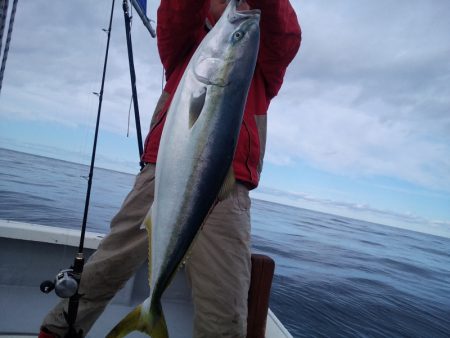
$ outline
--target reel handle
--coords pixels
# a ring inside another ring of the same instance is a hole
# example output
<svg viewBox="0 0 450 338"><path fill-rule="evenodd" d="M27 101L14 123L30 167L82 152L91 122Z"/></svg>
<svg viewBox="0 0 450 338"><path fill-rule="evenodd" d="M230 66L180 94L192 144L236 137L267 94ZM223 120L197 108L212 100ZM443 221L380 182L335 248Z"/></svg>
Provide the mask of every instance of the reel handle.
<svg viewBox="0 0 450 338"><path fill-rule="evenodd" d="M44 281L40 284L40 288L41 292L48 294L49 293L54 290L55 286L54 282L47 280L45 281Z"/></svg>

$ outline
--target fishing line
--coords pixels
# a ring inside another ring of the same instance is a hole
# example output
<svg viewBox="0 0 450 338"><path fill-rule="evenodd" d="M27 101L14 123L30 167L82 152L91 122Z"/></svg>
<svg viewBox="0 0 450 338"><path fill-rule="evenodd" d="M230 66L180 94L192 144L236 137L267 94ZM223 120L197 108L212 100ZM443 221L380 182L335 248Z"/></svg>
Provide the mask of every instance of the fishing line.
<svg viewBox="0 0 450 338"><path fill-rule="evenodd" d="M127 137L129 137L130 125L131 108L132 107L133 99L131 95L130 101L128 113L128 118L127 133Z"/></svg>
<svg viewBox="0 0 450 338"><path fill-rule="evenodd" d="M165 75L164 68L162 65L162 69L161 84L161 93L162 93L164 89Z"/></svg>
<svg viewBox="0 0 450 338"><path fill-rule="evenodd" d="M98 93L95 94L98 89L98 83L101 78L91 76L86 87L87 91L86 95L87 101L84 105L86 109L82 109L83 115L83 119L80 125L81 132L80 133L81 142L79 143L78 150L81 160L84 166L79 166L79 174L78 176L83 178L83 181L88 179L88 174L85 166L89 166L90 151L91 141L93 136L92 127L95 123L95 116L96 118L95 110L98 104ZM95 61L91 63L94 69L101 69L104 55L104 48L91 48L94 46L102 46L105 40L105 33L107 33L107 29L103 28L95 28L95 41L93 41L92 45L86 46L91 50L95 50L94 59ZM98 2L102 4L101 7L94 9L99 13L107 13L110 8L108 2Z"/></svg>

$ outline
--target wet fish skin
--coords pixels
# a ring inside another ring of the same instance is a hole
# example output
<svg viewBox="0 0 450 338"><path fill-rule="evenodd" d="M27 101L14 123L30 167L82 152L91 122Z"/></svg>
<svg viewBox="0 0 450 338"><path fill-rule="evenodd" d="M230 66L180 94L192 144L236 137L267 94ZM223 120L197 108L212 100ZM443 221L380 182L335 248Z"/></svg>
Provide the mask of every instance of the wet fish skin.
<svg viewBox="0 0 450 338"><path fill-rule="evenodd" d="M200 44L190 61L174 95L167 117L161 140L155 174L155 200L144 222L149 236L149 273L150 297L128 315L106 337L122 337L135 330L143 331L154 338L169 337L161 305L161 297L186 255L208 214L215 204L218 197L224 195L234 185L234 178L231 167L242 121L246 99L255 67L259 45L259 10L236 12L237 0L231 0L221 18Z"/></svg>

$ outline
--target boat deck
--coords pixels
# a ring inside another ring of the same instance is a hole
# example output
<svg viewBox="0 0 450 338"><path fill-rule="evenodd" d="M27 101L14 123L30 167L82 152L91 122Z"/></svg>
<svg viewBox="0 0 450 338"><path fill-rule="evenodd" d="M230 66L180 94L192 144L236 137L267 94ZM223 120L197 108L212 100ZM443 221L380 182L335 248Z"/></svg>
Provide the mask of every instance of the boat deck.
<svg viewBox="0 0 450 338"><path fill-rule="evenodd" d="M60 270L67 268L71 265L78 246L79 231L45 226L0 220L0 337L37 336L38 330L44 316L56 303L59 299L54 293L46 294L40 292L39 288L41 281L53 279ZM147 268L145 263L113 299L91 330L87 337L95 338L102 337L130 311L150 294L147 282ZM180 270L163 296L162 303L171 338L189 338L192 331L193 306L184 270ZM266 338L292 337L278 320L273 313L269 311L266 330ZM86 232L85 253L87 257L96 249L103 235L98 233ZM127 337L148 337L139 333L133 333Z"/></svg>
<svg viewBox="0 0 450 338"><path fill-rule="evenodd" d="M25 335L37 336L38 330L44 315L58 300L54 294L50 295L46 295L41 293L34 288L26 287L6 287L2 286L0 289L0 297L2 304L0 319L1 336L14 336L18 334ZM192 320L190 317L192 310L190 304L168 300L163 303L164 311L169 327L169 337L187 337L185 332L192 332ZM125 305L114 303L109 306L98 320L87 337L96 338L105 336L113 326L121 320L133 307ZM148 337L147 335L136 333L132 333L127 337Z"/></svg>

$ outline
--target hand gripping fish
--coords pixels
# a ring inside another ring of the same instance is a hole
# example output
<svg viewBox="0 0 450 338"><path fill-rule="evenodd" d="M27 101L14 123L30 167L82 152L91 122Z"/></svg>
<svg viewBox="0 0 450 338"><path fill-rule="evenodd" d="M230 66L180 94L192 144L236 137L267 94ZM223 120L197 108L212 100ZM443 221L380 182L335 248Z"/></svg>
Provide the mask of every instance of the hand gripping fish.
<svg viewBox="0 0 450 338"><path fill-rule="evenodd" d="M169 337L161 304L161 297L182 262L206 218L218 199L224 199L234 184L232 164L248 92L255 67L259 45L259 10L237 11L237 0L231 0L219 21L203 40L192 57L179 84L170 107L161 140L155 175L155 197L154 202L144 222L148 232L149 242L149 273L150 297L129 314L109 333L107 337L123 337L129 333L136 330L146 333L154 338L162 338Z"/></svg>

